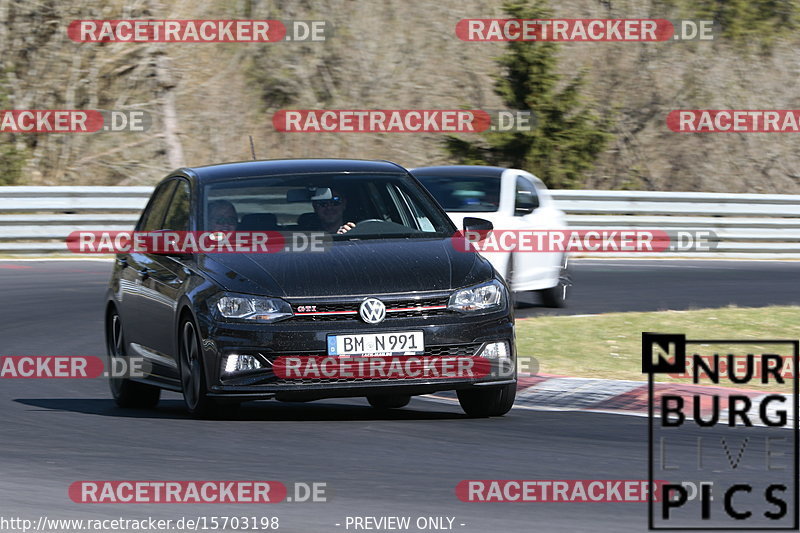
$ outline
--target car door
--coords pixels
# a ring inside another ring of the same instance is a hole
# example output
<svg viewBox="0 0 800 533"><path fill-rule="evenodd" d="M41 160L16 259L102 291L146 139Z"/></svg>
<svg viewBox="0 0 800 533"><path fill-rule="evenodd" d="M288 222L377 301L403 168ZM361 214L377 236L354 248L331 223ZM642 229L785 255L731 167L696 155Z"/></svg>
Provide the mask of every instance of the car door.
<svg viewBox="0 0 800 533"><path fill-rule="evenodd" d="M177 378L177 356L176 337L174 328L176 311L183 284L191 273L184 265L180 256L159 254L142 254L140 261L141 292L140 319L143 329L140 336L144 355L160 366L160 374ZM191 188L187 179L175 177L174 191L161 223L150 231L186 232L190 230Z"/></svg>
<svg viewBox="0 0 800 533"><path fill-rule="evenodd" d="M516 229L525 230L543 230L550 229L551 225L547 218L545 213L540 207L540 202L536 186L527 177L518 173L515 177L514 210L513 215ZM513 276L515 288L526 290L544 288L542 284L552 275L552 263L557 260L559 254L550 252L527 251L514 253L514 272Z"/></svg>
<svg viewBox="0 0 800 533"><path fill-rule="evenodd" d="M130 253L118 256L117 261L120 266L120 292L119 296L120 312L125 334L125 338L129 348L137 354L137 347L142 345L143 337L146 332L146 324L142 323L143 289L142 284L144 271L149 261L145 255L135 251ZM158 227L162 222L176 184L173 180L163 183L156 188L142 214L135 228L135 232L144 232L151 228Z"/></svg>

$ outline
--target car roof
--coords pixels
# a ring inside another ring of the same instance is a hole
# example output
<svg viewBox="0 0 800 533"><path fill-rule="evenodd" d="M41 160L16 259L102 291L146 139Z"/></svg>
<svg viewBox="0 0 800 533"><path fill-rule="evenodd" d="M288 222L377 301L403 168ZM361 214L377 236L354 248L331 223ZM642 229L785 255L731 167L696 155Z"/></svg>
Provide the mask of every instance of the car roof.
<svg viewBox="0 0 800 533"><path fill-rule="evenodd" d="M389 161L379 161L348 159L284 159L282 160L262 160L234 162L195 167L184 167L178 171L194 177L199 181L205 183L223 179L256 177L260 176L302 174L327 173L384 173L405 174L405 168Z"/></svg>
<svg viewBox="0 0 800 533"><path fill-rule="evenodd" d="M472 165L448 165L444 166L439 166L419 167L408 170L416 176L426 175L427 176L452 176L497 178L501 177L502 173L508 169L503 167Z"/></svg>

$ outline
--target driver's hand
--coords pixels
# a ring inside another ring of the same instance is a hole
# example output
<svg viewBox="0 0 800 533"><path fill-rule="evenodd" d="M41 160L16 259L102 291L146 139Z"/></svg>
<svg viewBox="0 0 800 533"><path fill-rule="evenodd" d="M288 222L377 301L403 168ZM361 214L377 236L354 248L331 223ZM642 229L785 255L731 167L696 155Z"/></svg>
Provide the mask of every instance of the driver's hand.
<svg viewBox="0 0 800 533"><path fill-rule="evenodd" d="M352 222L348 222L340 227L337 232L337 234L342 234L354 228L355 228L356 224Z"/></svg>

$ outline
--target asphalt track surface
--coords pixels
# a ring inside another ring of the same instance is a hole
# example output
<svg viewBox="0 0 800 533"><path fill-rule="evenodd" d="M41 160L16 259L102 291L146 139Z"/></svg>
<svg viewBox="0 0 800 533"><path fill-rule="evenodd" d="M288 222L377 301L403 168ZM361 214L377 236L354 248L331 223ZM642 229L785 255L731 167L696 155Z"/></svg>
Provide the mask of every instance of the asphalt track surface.
<svg viewBox="0 0 800 533"><path fill-rule="evenodd" d="M572 262L572 275L574 283L567 308L558 310L542 308L537 294L525 294L518 296L517 316L522 317L545 314L590 314L610 312L677 310L722 307L732 305L743 307L760 307L768 305L800 305L800 261L744 261L722 260L696 261L678 260L577 260Z"/></svg>
<svg viewBox="0 0 800 533"><path fill-rule="evenodd" d="M647 479L647 427L646 418L581 412L556 412L516 409L499 419L467 419L456 404L416 397L408 407L386 415L371 410L363 399L330 400L305 404L256 402L244 405L238 419L226 421L192 420L185 415L179 396L168 392L156 410L121 410L112 403L104 380L1 380L0 386L0 518L165 518L227 516L278 516L281 532L344 532L346 516L455 516L454 530L466 532L579 531L646 531L646 503L462 503L455 497L454 486L463 479ZM756 306L799 303L800 262L669 261L608 261L577 261L571 313L726 306ZM104 355L102 328L102 298L112 263L81 261L22 262L0 261L0 355ZM76 480L271 480L327 483L327 503L283 503L272 505L79 505L68 500L67 487ZM553 312L529 302L517 310L522 316Z"/></svg>

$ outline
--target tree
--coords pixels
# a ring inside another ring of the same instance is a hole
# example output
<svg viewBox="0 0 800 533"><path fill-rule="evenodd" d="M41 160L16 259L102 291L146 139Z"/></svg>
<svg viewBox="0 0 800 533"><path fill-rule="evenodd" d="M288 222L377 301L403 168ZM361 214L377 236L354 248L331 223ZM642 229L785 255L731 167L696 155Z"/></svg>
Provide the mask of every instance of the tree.
<svg viewBox="0 0 800 533"><path fill-rule="evenodd" d="M800 2L796 0L657 0L654 6L657 12L669 13L676 10L681 16L713 21L721 37L739 46L746 45L756 45L764 52L768 52L777 39L794 33L800 23Z"/></svg>
<svg viewBox="0 0 800 533"><path fill-rule="evenodd" d="M530 131L486 132L481 140L473 142L452 136L445 138L445 149L463 164L488 164L523 168L537 174L549 187L574 188L583 185L585 172L591 169L598 154L603 150L610 139L608 120L597 116L582 97L583 74L579 73L563 84L557 72L557 45L551 42L533 41L508 42L508 51L498 60L505 73L496 77L495 90L511 110L532 110L535 122ZM505 4L505 11L510 18L529 19L552 19L552 13L543 0L534 0L532 4L524 0Z"/></svg>
<svg viewBox="0 0 800 533"><path fill-rule="evenodd" d="M20 147L15 134L11 133L0 133L0 186L17 184L22 179L22 170L27 159L26 149ZM8 101L3 83L0 87L0 109L8 109Z"/></svg>

